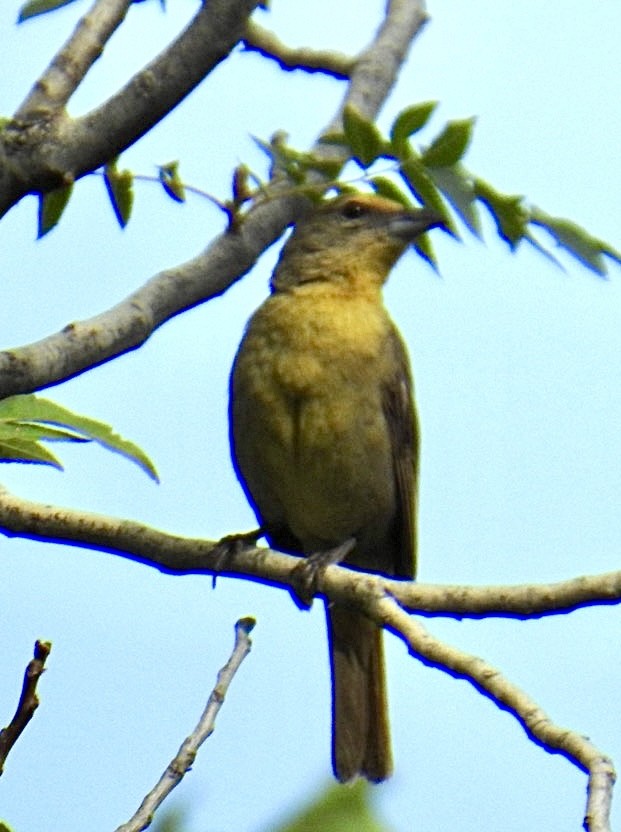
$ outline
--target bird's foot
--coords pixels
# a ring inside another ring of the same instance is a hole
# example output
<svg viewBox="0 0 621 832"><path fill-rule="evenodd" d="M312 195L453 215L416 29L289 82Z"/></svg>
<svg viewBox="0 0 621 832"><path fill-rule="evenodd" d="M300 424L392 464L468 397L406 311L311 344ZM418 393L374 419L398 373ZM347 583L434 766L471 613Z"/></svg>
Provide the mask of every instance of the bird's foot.
<svg viewBox="0 0 621 832"><path fill-rule="evenodd" d="M351 537L335 547L327 550L321 550L304 557L294 569L292 575L292 593L295 601L301 608L310 608L313 598L317 594L319 578L328 566L341 563L356 545L355 537Z"/></svg>
<svg viewBox="0 0 621 832"><path fill-rule="evenodd" d="M236 533L225 536L218 541L211 550L210 553L214 560L213 568L215 573L226 571L227 562L245 549L254 547L257 541L263 534L263 529L256 529L249 532L241 533ZM214 574L213 582L215 586L216 573Z"/></svg>

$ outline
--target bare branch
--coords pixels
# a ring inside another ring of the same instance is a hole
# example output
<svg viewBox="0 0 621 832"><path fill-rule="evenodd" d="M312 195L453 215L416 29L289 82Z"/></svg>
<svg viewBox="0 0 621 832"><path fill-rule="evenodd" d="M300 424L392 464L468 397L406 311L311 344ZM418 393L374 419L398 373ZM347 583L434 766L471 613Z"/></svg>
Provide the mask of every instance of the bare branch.
<svg viewBox="0 0 621 832"><path fill-rule="evenodd" d="M183 311L223 292L249 270L262 252L279 237L286 226L297 219L309 205L303 198L290 195L262 202L250 212L238 231L219 235L204 253L183 265L160 273L115 307L87 321L71 324L62 331L34 344L0 353L0 398L16 393L29 392L62 381L141 345L158 326ZM427 19L422 1L392 0L388 6L387 16L373 42L356 61L344 100L335 118L322 132L330 131L340 124L340 114L346 103L354 103L366 117L374 118L394 83L412 40ZM345 161L344 150L317 142L312 150L315 155ZM213 8L216 2L210 2L206 8Z"/></svg>
<svg viewBox="0 0 621 832"><path fill-rule="evenodd" d="M216 685L210 695L205 709L192 733L187 737L153 789L146 795L139 808L132 818L118 828L115 832L140 832L149 826L158 807L179 783L191 767L202 744L214 731L216 718L224 700L234 676L251 649L252 644L249 634L255 625L254 619L245 618L237 621L235 627L235 644L230 658L218 674Z"/></svg>
<svg viewBox="0 0 621 832"><path fill-rule="evenodd" d="M400 68L407 56L415 38L421 31L428 19L424 0L388 0L386 16L373 41L356 59L355 67L351 76L352 84L342 104L342 108L347 104L354 105L366 118L374 118L394 85ZM341 126L341 110L338 117L329 128L330 132Z"/></svg>
<svg viewBox="0 0 621 832"><path fill-rule="evenodd" d="M331 75L336 78L345 79L349 77L355 63L355 59L342 53L331 50L317 50L305 47L299 48L292 48L280 41L276 35L253 21L249 21L243 43L247 50L259 52L262 56L275 60L283 70L288 71L298 69L310 72L321 72Z"/></svg>
<svg viewBox="0 0 621 832"><path fill-rule="evenodd" d="M610 832L610 811L613 787L616 777L612 761L600 751L584 736L554 724L541 708L530 696L508 680L496 669L478 657L465 653L434 638L420 624L410 617L388 595L367 604L365 611L403 637L412 652L425 662L453 675L466 679L503 709L510 711L522 725L531 738L552 753L560 753L589 774L585 827L588 832Z"/></svg>
<svg viewBox="0 0 621 832"><path fill-rule="evenodd" d="M108 162L146 133L192 91L203 78L226 57L243 35L248 17L260 0L211 0L202 4L191 22L172 44L126 84L124 88L95 110L77 119L59 113L53 118L27 123L12 121L5 127L0 138L0 217L27 192L44 192L68 183ZM69 85L65 84L63 94L69 92Z"/></svg>
<svg viewBox="0 0 621 832"><path fill-rule="evenodd" d="M250 269L262 251L279 237L300 199L289 199L259 206L253 212L252 219L244 222L238 231L221 234L204 252L185 264L161 272L115 307L86 321L72 323L59 332L25 347L0 352L0 398L20 392L28 392L66 379L142 344L161 324L185 310L221 293Z"/></svg>
<svg viewBox="0 0 621 832"><path fill-rule="evenodd" d="M249 17L260 0L211 0L201 4L198 12L183 32L159 55L138 73L118 92L96 109L66 126L65 141L69 140L74 152L82 146L86 151L75 167L76 176L92 170L133 144L179 104L230 52L243 36Z"/></svg>
<svg viewBox="0 0 621 832"><path fill-rule="evenodd" d="M424 661L471 682L501 707L512 712L532 738L549 750L561 753L589 773L587 823L588 832L609 832L608 817L615 774L611 761L580 734L555 726L532 699L481 659L468 655L433 638L399 606L397 595L419 599L417 610L425 609L425 598L432 599L430 606L436 607L438 597L447 588L386 580L379 576L355 572L340 566L330 566L318 575L318 590L333 601L362 609L370 617L401 635L414 653ZM208 573L247 577L290 588L295 586L294 573L300 559L253 546L233 550L224 560L213 542L169 535L138 523L19 500L2 489L0 493L0 524L6 533L45 540L74 543L125 555L170 573ZM502 604L515 595L508 604L511 615L518 609L515 600L522 595L528 610L541 588L541 598L548 598L551 614L561 611L553 596L558 586L570 608L582 603L612 600L611 585L617 586L617 600L621 600L621 573L606 575L542 587L508 587L464 588L460 602L460 614L482 615L481 609L463 610L464 598L482 599L484 593L490 600L484 606L498 614L504 612ZM450 603L456 589L448 587L445 615L451 615ZM571 604L567 589L574 582L578 597ZM587 600L585 588L588 584L594 595Z"/></svg>
<svg viewBox="0 0 621 832"><path fill-rule="evenodd" d="M34 657L27 666L24 677L22 690L16 711L9 725L0 731L0 776L2 773L7 756L33 716L35 711L39 704L36 688L40 677L44 671L45 662L51 650L51 642L36 641L34 649Z"/></svg>
<svg viewBox="0 0 621 832"><path fill-rule="evenodd" d="M96 0L89 12L80 19L72 35L53 59L48 67L36 83L15 114L15 119L21 122L33 121L62 110L93 64L100 56L106 43L124 19L133 0Z"/></svg>
<svg viewBox="0 0 621 832"><path fill-rule="evenodd" d="M168 534L138 522L38 503L19 498L0 486L0 530L7 535L83 546L122 555L172 574L222 574L256 579L283 587L296 587L292 574L299 562L298 558L262 547L241 546L223 560L217 546L217 542ZM523 618L564 613L582 606L621 602L621 571L545 585L461 587L392 580L379 576L335 566L327 568L319 583L319 590L337 602L356 605L361 598L387 594L409 611L452 617L479 617L504 615Z"/></svg>
<svg viewBox="0 0 621 832"><path fill-rule="evenodd" d="M513 617L533 618L538 616L568 612L584 606L607 603L618 603L621 599L621 570L593 576L583 576L556 583L465 587L457 585L426 586L414 583L406 583L394 581L386 583L386 589L406 609L431 615L452 615L456 617L474 617L492 615L509 615Z"/></svg>

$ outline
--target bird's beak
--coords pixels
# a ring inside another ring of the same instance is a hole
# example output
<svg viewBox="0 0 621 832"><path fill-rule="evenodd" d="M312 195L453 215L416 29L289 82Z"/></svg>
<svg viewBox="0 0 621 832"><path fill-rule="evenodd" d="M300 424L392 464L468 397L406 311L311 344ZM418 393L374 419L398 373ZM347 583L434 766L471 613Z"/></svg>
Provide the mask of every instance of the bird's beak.
<svg viewBox="0 0 621 832"><path fill-rule="evenodd" d="M409 211L398 212L391 216L388 222L388 229L391 234L408 242L414 239L421 234L435 227L442 227L446 225L445 218L437 212L427 208L423 208Z"/></svg>

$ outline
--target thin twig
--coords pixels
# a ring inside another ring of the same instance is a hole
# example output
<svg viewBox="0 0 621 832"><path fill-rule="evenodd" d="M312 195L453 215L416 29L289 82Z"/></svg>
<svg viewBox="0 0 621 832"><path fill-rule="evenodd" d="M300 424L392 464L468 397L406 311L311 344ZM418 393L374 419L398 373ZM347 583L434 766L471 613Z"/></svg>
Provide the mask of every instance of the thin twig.
<svg viewBox="0 0 621 832"><path fill-rule="evenodd" d="M79 21L73 33L53 59L20 106L15 115L16 121L30 121L62 110L95 61L101 56L104 46L124 19L133 0L96 0L92 7Z"/></svg>
<svg viewBox="0 0 621 832"><path fill-rule="evenodd" d="M21 694L16 711L8 726L0 731L0 775L2 774L5 762L9 753L33 716L39 704L39 700L36 691L38 682L45 669L44 665L51 650L51 642L35 641L34 657L28 664L25 672Z"/></svg>
<svg viewBox="0 0 621 832"><path fill-rule="evenodd" d="M293 48L286 45L273 33L253 21L249 21L243 41L246 50L259 52L264 57L275 60L283 70L290 71L298 69L308 72L322 72L339 79L349 78L356 59L340 52L331 50L318 50L305 47Z"/></svg>
<svg viewBox="0 0 621 832"><path fill-rule="evenodd" d="M242 618L235 623L235 643L230 658L218 674L216 684L210 695L205 709L192 733L184 740L178 751L154 787L145 797L137 811L130 820L118 827L117 832L140 832L149 826L157 809L165 799L180 782L193 764L198 750L202 744L214 731L215 721L234 676L251 649L252 643L249 635L256 623L253 618Z"/></svg>

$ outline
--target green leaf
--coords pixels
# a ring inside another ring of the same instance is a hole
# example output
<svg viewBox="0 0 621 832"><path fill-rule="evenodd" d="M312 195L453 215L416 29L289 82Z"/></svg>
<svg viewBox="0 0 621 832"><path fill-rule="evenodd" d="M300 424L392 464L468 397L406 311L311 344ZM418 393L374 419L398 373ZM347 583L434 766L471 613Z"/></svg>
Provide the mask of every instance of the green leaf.
<svg viewBox="0 0 621 832"><path fill-rule="evenodd" d="M0 457L7 459L21 459L25 461L37 461L60 466L55 457L37 443L39 439L62 441L95 441L107 449L115 452L134 462L154 480L158 481L156 470L147 455L135 444L119 436L106 424L70 411L52 401L29 394L13 396L0 401Z"/></svg>
<svg viewBox="0 0 621 832"><path fill-rule="evenodd" d="M481 237L480 219L475 201L476 196L472 178L462 165L458 164L451 167L435 168L428 169L429 176L470 230L477 237Z"/></svg>
<svg viewBox="0 0 621 832"><path fill-rule="evenodd" d="M426 233L418 236L413 243L413 247L418 254L437 272L439 272L439 267L430 236Z"/></svg>
<svg viewBox="0 0 621 832"><path fill-rule="evenodd" d="M475 118L449 121L444 128L422 155L422 162L429 167L448 167L457 163L465 153L471 138Z"/></svg>
<svg viewBox="0 0 621 832"><path fill-rule="evenodd" d="M340 146L348 146L348 142L347 138L343 132L328 132L324 133L319 137L318 142L325 144L334 144Z"/></svg>
<svg viewBox="0 0 621 832"><path fill-rule="evenodd" d="M151 828L153 832L184 832L188 827L186 818L187 812L183 809L176 808L172 809L164 809L162 813L158 813L155 822Z"/></svg>
<svg viewBox="0 0 621 832"><path fill-rule="evenodd" d="M303 184L307 182L307 176L310 171L317 171L331 179L335 179L343 166L342 159L328 158L297 150L287 144L287 134L279 130L271 138L269 143L256 137L252 138L259 147L271 160L271 175L275 172L284 172L295 184Z"/></svg>
<svg viewBox="0 0 621 832"><path fill-rule="evenodd" d="M35 16L52 11L74 2L74 0L31 0L23 5L18 14L17 24Z"/></svg>
<svg viewBox="0 0 621 832"><path fill-rule="evenodd" d="M0 820L0 832L14 832L14 830L6 824L6 822Z"/></svg>
<svg viewBox="0 0 621 832"><path fill-rule="evenodd" d="M131 172L127 170L121 171L117 170L117 160L115 159L107 164L104 169L104 180L109 197L117 220L121 228L124 228L129 220L133 204L134 195L133 188L133 176Z"/></svg>
<svg viewBox="0 0 621 832"><path fill-rule="evenodd" d="M317 171L321 173L330 179L336 179L344 163L339 159L321 158L313 154L306 154L303 163L307 168Z"/></svg>
<svg viewBox="0 0 621 832"><path fill-rule="evenodd" d="M515 249L520 240L525 237L527 229L528 215L523 203L523 197L518 195L509 195L503 194L494 189L490 184L479 178L473 178L473 184L476 197L486 205L496 224L499 235L508 243L511 248Z"/></svg>
<svg viewBox="0 0 621 832"><path fill-rule="evenodd" d="M296 816L277 828L271 827L272 832L317 832L317 830L329 830L333 832L389 832L389 828L377 819L372 809L370 798L371 787L365 780L359 780L345 788L339 784L330 785L317 799L307 806Z"/></svg>
<svg viewBox="0 0 621 832"><path fill-rule="evenodd" d="M399 186L398 186L389 178L381 175L377 175L369 178L369 183L376 193L381 196L399 203L405 207L410 208L411 204L406 195Z"/></svg>
<svg viewBox="0 0 621 832"><path fill-rule="evenodd" d="M72 193L73 183L57 188L45 194L39 194L38 221L38 227L37 238L39 239L46 235L59 221Z"/></svg>
<svg viewBox="0 0 621 832"><path fill-rule="evenodd" d="M48 464L62 471L62 466L56 456L44 447L35 442L14 438L12 439L0 439L0 461L5 462L9 461L31 463Z"/></svg>
<svg viewBox="0 0 621 832"><path fill-rule="evenodd" d="M158 170L159 179L164 188L165 192L175 201L181 203L185 202L186 198L184 185L179 175L179 161L173 161L173 162L160 166Z"/></svg>
<svg viewBox="0 0 621 832"><path fill-rule="evenodd" d="M343 117L344 132L353 155L356 160L363 168L369 167L382 153L385 147L385 142L377 126L361 114L357 108L349 104L344 108Z"/></svg>
<svg viewBox="0 0 621 832"><path fill-rule="evenodd" d="M570 220L549 215L537 208L533 208L531 212L531 222L545 229L553 238L559 247L564 249L588 268L600 276L607 275L606 265L603 259L604 254L621 263L621 255L605 242L593 236L576 223Z"/></svg>
<svg viewBox="0 0 621 832"><path fill-rule="evenodd" d="M410 106L399 113L392 126L390 132L390 140L396 157L400 159L407 146L407 141L410 136L424 127L435 109L437 105L438 101L429 101Z"/></svg>
<svg viewBox="0 0 621 832"><path fill-rule="evenodd" d="M447 229L455 238L459 236L442 197L420 159L412 153L406 161L402 162L400 171L404 180L414 195L421 204L438 212L445 220Z"/></svg>
<svg viewBox="0 0 621 832"><path fill-rule="evenodd" d="M0 442L11 441L15 439L22 441L39 441L43 439L51 441L58 440L86 442L90 440L66 428L36 423L31 423L17 419L0 420Z"/></svg>
<svg viewBox="0 0 621 832"><path fill-rule="evenodd" d="M550 261L550 262L563 271L567 271L566 270L562 263L549 251L527 230L524 236L524 240L534 247L536 250Z"/></svg>

